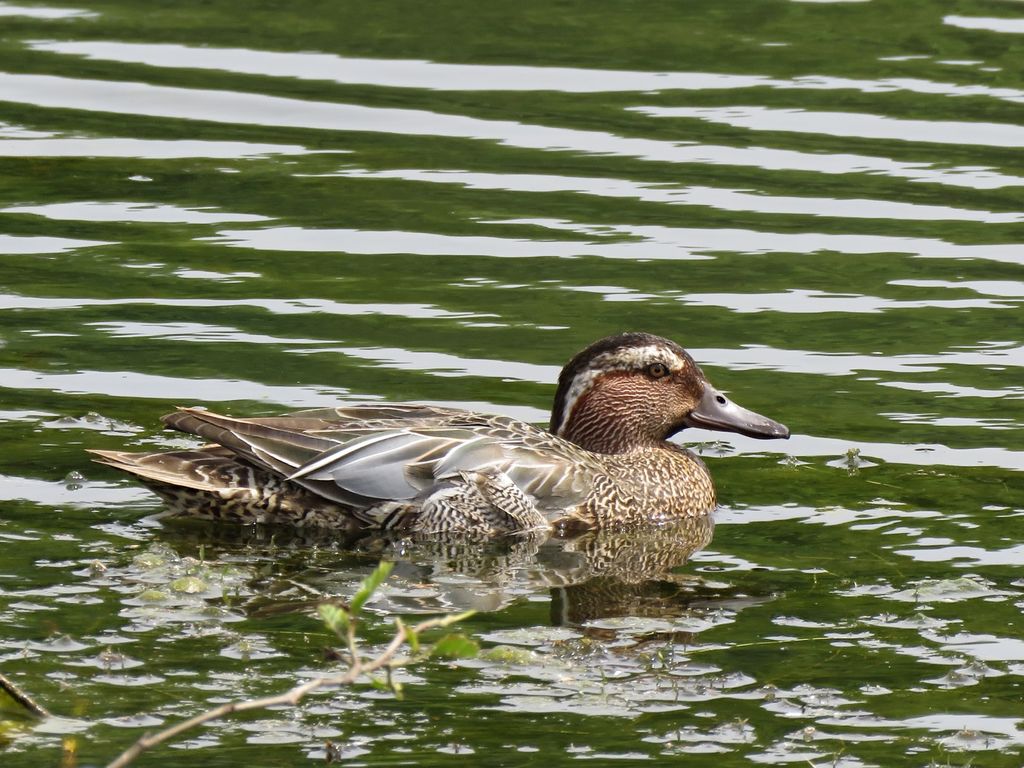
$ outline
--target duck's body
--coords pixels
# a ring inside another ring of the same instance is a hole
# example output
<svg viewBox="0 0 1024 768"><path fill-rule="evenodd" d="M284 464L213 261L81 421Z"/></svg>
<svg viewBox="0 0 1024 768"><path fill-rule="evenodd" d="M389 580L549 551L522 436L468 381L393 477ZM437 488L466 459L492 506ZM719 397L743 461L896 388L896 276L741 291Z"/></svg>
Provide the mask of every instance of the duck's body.
<svg viewBox="0 0 1024 768"><path fill-rule="evenodd" d="M235 419L186 408L163 418L167 426L200 436L213 444L195 450L148 454L96 451L100 461L136 475L167 501L172 512L210 518L336 528L362 526L403 529L426 533L449 531L510 532L552 527L607 526L675 519L705 514L715 508L715 491L707 468L693 453L666 440L688 424L737 431L759 437L788 437L785 427L732 404L710 386L693 360L675 343L649 334L625 334L596 342L573 358L560 375L550 432L510 418L420 405L357 406L299 412L285 417Z"/></svg>

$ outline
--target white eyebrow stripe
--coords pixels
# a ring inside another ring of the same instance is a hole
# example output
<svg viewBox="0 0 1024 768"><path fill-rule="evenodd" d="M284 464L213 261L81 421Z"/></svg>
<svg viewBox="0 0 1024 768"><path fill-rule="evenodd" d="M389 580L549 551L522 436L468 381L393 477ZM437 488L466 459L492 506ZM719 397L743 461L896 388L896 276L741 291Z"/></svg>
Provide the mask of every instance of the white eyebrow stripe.
<svg viewBox="0 0 1024 768"><path fill-rule="evenodd" d="M684 358L662 345L648 345L641 347L630 347L611 351L598 356L591 362L589 368L603 368L607 370L616 370L642 368L654 362L668 363L670 370L677 370L685 366L686 362Z"/></svg>

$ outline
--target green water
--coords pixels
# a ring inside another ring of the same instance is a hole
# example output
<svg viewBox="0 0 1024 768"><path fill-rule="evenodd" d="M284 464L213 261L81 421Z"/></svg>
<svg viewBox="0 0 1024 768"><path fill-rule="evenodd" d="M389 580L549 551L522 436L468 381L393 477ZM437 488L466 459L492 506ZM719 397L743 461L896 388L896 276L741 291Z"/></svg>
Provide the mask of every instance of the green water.
<svg viewBox="0 0 1024 768"><path fill-rule="evenodd" d="M723 502L710 543L708 526L619 541L444 550L398 542L385 547L397 570L370 609L369 646L386 641L393 617L477 607L464 629L495 655L456 663L431 662L404 673L405 700L361 688L204 727L139 761L161 766L309 765L333 742L348 764L524 765L679 760L698 765L1019 766L1024 748L1024 563L1023 328L1024 9L1008 1L739 2L139 3L88 1L69 7L0 3L0 604L0 670L53 712L52 719L0 729L0 765L103 765L142 734L228 700L274 693L329 668L314 608L321 596L348 596L379 559L382 543L328 541L151 519L158 501L132 482L88 462L84 448L173 447L188 443L157 428L159 414L184 404L251 416L353 400L422 401L473 407L545 423L558 367L589 340L638 328L676 338L738 402L791 426L787 444L695 431ZM175 591L189 573L203 579L205 592Z"/></svg>

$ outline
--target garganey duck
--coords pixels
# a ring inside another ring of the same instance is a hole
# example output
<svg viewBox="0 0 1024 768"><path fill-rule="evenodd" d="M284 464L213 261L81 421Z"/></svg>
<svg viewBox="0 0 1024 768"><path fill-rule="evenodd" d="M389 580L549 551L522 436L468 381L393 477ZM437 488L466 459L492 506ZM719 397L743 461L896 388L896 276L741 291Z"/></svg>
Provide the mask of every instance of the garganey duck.
<svg viewBox="0 0 1024 768"><path fill-rule="evenodd" d="M194 450L153 453L93 451L98 461L135 475L166 501L170 512L205 518L335 528L371 527L430 534L450 531L495 534L541 529L568 530L667 521L709 513L715 506L715 491L707 468L694 453L667 440L687 426L735 432L758 438L788 438L786 426L736 405L713 387L687 352L671 340L645 333L627 333L601 339L576 354L560 372L549 431L508 417L416 404L362 405L302 411L279 417L235 419L191 407L162 417L165 425L212 442Z"/></svg>

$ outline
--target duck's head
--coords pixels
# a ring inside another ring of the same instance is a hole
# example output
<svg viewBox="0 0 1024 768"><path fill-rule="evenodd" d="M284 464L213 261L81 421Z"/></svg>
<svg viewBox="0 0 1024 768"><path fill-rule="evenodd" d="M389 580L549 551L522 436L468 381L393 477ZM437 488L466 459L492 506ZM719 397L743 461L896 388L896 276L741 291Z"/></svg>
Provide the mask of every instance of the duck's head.
<svg viewBox="0 0 1024 768"><path fill-rule="evenodd" d="M757 438L789 438L789 430L784 425L735 404L712 386L689 354L676 343L661 337L644 333L626 333L599 340L576 354L561 371L555 397L550 428L553 433L589 450L606 453L619 453L646 446L656 445L688 426L735 432Z"/></svg>

